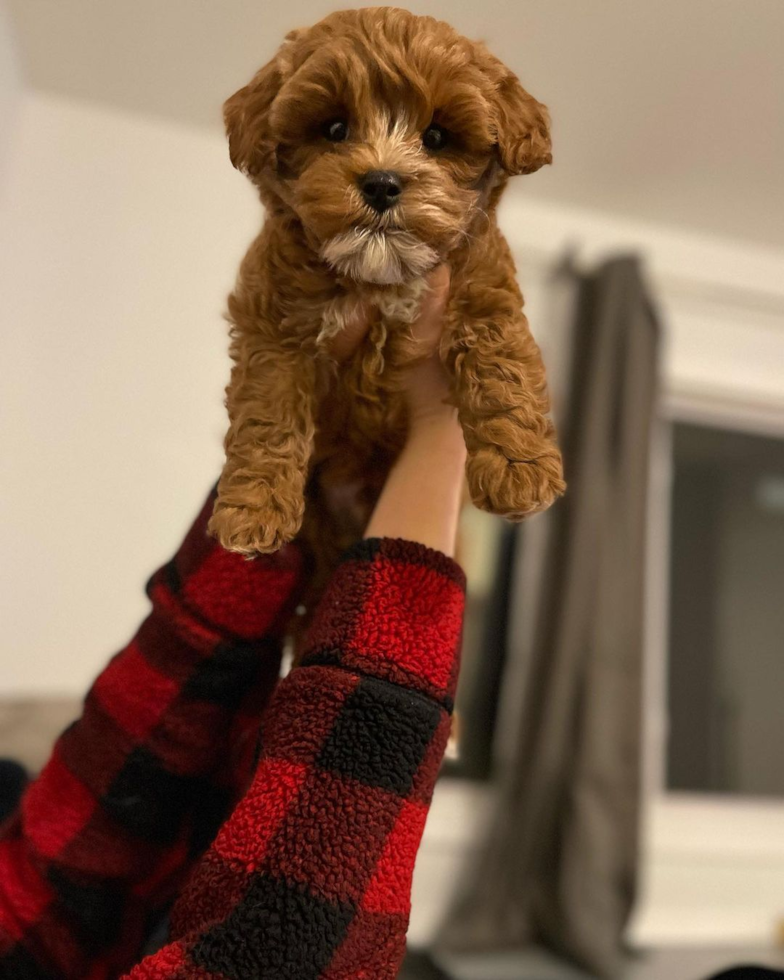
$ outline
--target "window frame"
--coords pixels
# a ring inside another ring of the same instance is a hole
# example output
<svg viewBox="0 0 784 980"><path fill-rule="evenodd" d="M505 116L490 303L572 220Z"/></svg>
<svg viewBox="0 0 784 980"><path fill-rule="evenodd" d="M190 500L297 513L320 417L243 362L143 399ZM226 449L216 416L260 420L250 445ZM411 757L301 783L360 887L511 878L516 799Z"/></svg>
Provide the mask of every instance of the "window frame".
<svg viewBox="0 0 784 980"><path fill-rule="evenodd" d="M715 393L707 398L703 392L681 392L663 397L654 425L650 470L646 562L643 760L642 893L630 930L631 942L644 946L678 943L766 944L774 942L784 924L784 798L673 791L666 784L670 542L673 477L673 426L679 422L784 439L784 407L762 401L745 401Z"/></svg>

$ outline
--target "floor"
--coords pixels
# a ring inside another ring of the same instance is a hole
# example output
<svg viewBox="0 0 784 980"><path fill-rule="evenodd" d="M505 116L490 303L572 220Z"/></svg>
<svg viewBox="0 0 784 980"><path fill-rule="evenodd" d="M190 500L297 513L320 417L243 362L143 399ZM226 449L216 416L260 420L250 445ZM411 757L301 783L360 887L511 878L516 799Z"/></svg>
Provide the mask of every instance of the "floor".
<svg viewBox="0 0 784 980"><path fill-rule="evenodd" d="M621 980L705 980L719 972L735 966L752 964L784 969L784 950L727 948L673 948L651 951L630 964ZM401 975L399 980L592 980L588 975L555 962L545 954L525 953L444 964L449 970L442 974L427 967L414 957Z"/></svg>

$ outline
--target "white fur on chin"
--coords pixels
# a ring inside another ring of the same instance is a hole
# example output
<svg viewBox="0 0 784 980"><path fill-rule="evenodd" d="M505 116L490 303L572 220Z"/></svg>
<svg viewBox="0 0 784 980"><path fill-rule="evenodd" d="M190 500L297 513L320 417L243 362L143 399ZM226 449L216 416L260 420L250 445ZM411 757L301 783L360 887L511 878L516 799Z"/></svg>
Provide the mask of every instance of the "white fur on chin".
<svg viewBox="0 0 784 980"><path fill-rule="evenodd" d="M359 281L385 285L399 284L421 276L438 263L438 255L432 248L410 232L397 230L383 231L368 229L353 229L332 237L322 248L322 257L339 272Z"/></svg>

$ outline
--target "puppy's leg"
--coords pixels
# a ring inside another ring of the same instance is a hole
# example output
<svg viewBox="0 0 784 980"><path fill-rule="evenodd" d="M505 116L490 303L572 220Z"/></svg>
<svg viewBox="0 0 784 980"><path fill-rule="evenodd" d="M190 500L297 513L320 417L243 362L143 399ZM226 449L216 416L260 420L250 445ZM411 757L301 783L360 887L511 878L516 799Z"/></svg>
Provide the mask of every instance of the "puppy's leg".
<svg viewBox="0 0 784 980"><path fill-rule="evenodd" d="M230 425L225 439L226 461L218 487L218 497L209 529L225 548L249 555L274 551L295 537L301 525L304 511L304 489L314 436L315 363L312 353L288 349L268 338L240 334L235 337L232 352L235 362L227 394Z"/></svg>
<svg viewBox="0 0 784 980"><path fill-rule="evenodd" d="M524 314L510 312L512 297L502 293L499 314L494 317L487 308L488 295L481 316L471 316L471 297L453 298L448 324L442 344L442 355L454 378L455 399L468 450L467 477L472 499L479 508L517 520L548 507L565 489L560 452L556 444L553 424L547 415L548 405L544 367Z"/></svg>

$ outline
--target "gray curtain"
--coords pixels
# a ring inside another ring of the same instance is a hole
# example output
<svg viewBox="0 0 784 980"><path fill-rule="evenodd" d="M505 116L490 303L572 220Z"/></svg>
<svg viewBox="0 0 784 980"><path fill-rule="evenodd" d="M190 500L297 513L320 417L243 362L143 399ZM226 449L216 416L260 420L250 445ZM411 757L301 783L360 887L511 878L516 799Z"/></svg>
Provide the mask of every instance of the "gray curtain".
<svg viewBox="0 0 784 980"><path fill-rule="evenodd" d="M501 744L498 771L500 800L488 840L439 937L437 948L452 955L543 945L597 976L614 977L623 963L623 934L635 897L641 769L641 695L643 627L643 568L649 445L657 375L658 326L635 258L623 257L607 262L594 275L572 277L575 289L568 393L559 423L570 489L563 501L524 530L515 576L514 611L504 682L507 716L514 720L513 736Z"/></svg>

